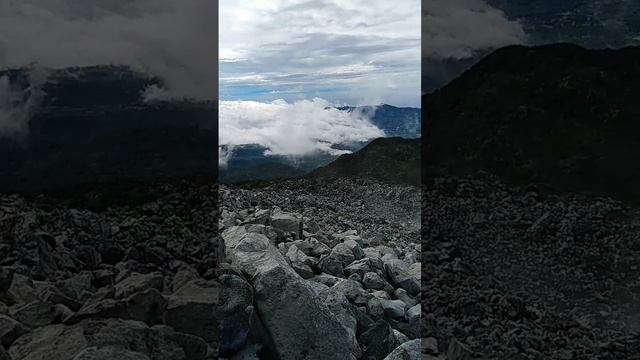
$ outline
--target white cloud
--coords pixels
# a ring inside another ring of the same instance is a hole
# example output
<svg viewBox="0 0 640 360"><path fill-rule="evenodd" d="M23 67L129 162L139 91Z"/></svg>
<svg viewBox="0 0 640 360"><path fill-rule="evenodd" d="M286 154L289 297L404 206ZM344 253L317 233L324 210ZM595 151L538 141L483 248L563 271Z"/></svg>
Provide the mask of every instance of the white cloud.
<svg viewBox="0 0 640 360"><path fill-rule="evenodd" d="M502 11L491 6L482 0L430 0L424 5L422 19L423 25L422 36L424 45L422 50L424 58L439 60L454 59L459 60L475 57L479 52L510 45L524 43L527 39L524 29L518 21L508 19Z"/></svg>
<svg viewBox="0 0 640 360"><path fill-rule="evenodd" d="M92 1L58 0L0 0L0 68L22 67L34 62L43 67L54 68L102 64L116 64L129 65L138 70L145 71L163 78L168 88L163 94L213 100L216 92L217 46L215 35L217 31L214 20L217 16L217 1L207 0L114 0Z"/></svg>
<svg viewBox="0 0 640 360"><path fill-rule="evenodd" d="M330 147L334 144L358 142L384 136L384 132L368 122L372 113L347 112L336 110L328 101L317 98L312 100L304 100L291 103L281 100L266 103L253 101L219 101L219 144L232 150L222 152L219 161L226 163L234 146L249 144L259 144L269 149L268 154L297 156L317 152L325 152L333 154L340 154L346 152Z"/></svg>
<svg viewBox="0 0 640 360"><path fill-rule="evenodd" d="M248 97L273 100L272 92L291 93L287 99L311 98L319 94L333 102L370 103L367 99L382 97L383 101L403 105L418 105L420 101L420 2L416 0L403 0L391 2L384 0L313 0L237 1L227 0L220 3L220 83L221 97L225 99L247 99L246 93L241 87L257 87L263 90L258 96L254 92ZM261 74L267 83L226 81L254 74ZM373 91L369 81L373 79L386 90L388 84L401 87L397 92L373 90L375 94L368 96ZM299 87L301 92L292 90Z"/></svg>
<svg viewBox="0 0 640 360"><path fill-rule="evenodd" d="M0 138L11 138L18 139L27 134L27 126L30 118L39 106L44 95L42 91L42 87L46 81L48 74L47 70L37 69L33 69L28 72L28 80L29 84L26 89L13 87L7 75L0 77Z"/></svg>

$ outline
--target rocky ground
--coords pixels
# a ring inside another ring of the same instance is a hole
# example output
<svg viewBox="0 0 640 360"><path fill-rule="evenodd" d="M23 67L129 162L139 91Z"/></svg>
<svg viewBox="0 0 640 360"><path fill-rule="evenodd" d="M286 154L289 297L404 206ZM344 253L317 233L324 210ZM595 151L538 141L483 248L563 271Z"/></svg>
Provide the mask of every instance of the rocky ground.
<svg viewBox="0 0 640 360"><path fill-rule="evenodd" d="M220 224L224 241L220 270L221 294L220 322L221 326L220 352L223 357L233 359L386 359L420 359L420 265L419 261L420 191L417 187L387 185L365 180L291 180L259 186L220 186L221 211Z"/></svg>
<svg viewBox="0 0 640 360"><path fill-rule="evenodd" d="M219 286L216 272L215 237L217 233L216 204L217 189L214 185L198 186L184 182L179 184L151 186L145 201L102 206L96 212L57 198L42 196L28 200L16 195L0 195L0 359L25 360L111 359L144 360L217 359L217 333L216 310Z"/></svg>
<svg viewBox="0 0 640 360"><path fill-rule="evenodd" d="M428 359L623 359L640 359L640 236L640 210L610 199L578 195L555 195L535 187L523 188L510 187L483 172L466 178L439 178L423 190L422 264L423 309L425 328L423 350Z"/></svg>

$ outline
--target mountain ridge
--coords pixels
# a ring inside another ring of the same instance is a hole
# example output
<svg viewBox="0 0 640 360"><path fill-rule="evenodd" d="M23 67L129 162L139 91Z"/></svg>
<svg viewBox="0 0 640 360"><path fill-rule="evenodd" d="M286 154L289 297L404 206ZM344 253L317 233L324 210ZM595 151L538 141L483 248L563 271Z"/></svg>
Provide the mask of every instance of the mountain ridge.
<svg viewBox="0 0 640 360"><path fill-rule="evenodd" d="M640 169L633 165L640 161L640 124L635 120L640 113L640 106L634 97L640 90L640 47L631 47L615 50L594 50L571 44L562 43L542 46L509 46L495 51L445 86L423 97L425 112L425 145L423 149L423 180L444 174L464 175L477 170L491 171L514 184L543 183L559 189L591 193L619 198L640 200L640 192L634 185L640 178Z"/></svg>

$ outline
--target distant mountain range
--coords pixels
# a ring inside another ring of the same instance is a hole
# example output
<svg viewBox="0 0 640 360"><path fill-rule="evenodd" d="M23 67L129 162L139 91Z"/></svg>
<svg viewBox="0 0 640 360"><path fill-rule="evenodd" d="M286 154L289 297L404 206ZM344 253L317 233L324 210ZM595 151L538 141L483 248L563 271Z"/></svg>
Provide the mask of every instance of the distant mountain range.
<svg viewBox="0 0 640 360"><path fill-rule="evenodd" d="M20 191L24 192L48 190L88 183L125 180L141 180L178 177L199 174L215 178L217 171L215 152L217 133L217 105L213 102L201 102L186 100L145 103L142 94L151 85L161 86L163 82L158 78L137 72L122 66L91 66L47 71L39 90L43 95L29 122L26 135L0 139L0 192ZM19 94L33 85L33 71L28 69L0 70L0 78L8 79L12 92Z"/></svg>
<svg viewBox="0 0 640 360"><path fill-rule="evenodd" d="M519 22L527 35L527 44L534 45L568 42L592 49L615 48L640 45L640 1L631 0L485 0L488 4L502 11L506 17ZM423 89L430 92L445 85L496 49L488 49L480 51L472 58L457 60L452 59L444 60L423 59Z"/></svg>
<svg viewBox="0 0 640 360"><path fill-rule="evenodd" d="M631 47L618 50L590 50L571 44L557 44L535 47L511 46L497 50L442 88L423 98L426 120L423 153L423 179L427 180L435 176L451 174L467 174L476 170L489 171L514 184L545 184L562 191L580 191L616 197L625 200L640 201L640 189L637 185L640 180L640 107L637 96L640 92L640 47Z"/></svg>
<svg viewBox="0 0 640 360"><path fill-rule="evenodd" d="M269 149L258 145L235 146L226 167L220 169L219 178L221 182L226 183L256 180L264 180L298 176L302 176L312 170L336 160L338 156L325 153L318 153L310 154L300 157L274 156L265 156L264 152ZM373 125L384 131L386 137L399 137L411 139L421 137L421 108L397 107L384 104L379 106L366 106L360 107L344 106L337 109L348 112L359 111L365 114L375 114L369 119ZM341 144L332 144L332 148L351 151L358 151L367 145L370 141Z"/></svg>

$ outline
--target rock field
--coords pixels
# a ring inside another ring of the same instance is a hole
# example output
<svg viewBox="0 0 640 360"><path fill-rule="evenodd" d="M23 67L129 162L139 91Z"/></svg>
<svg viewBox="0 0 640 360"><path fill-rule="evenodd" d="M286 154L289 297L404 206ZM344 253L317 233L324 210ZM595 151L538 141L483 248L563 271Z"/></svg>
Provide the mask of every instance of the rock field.
<svg viewBox="0 0 640 360"><path fill-rule="evenodd" d="M422 347L427 359L461 360L466 359L640 359L640 212L635 208L611 199L580 195L556 194L533 187L523 188L510 187L484 172L464 178L438 178L423 190L422 271L424 331Z"/></svg>
<svg viewBox="0 0 640 360"><path fill-rule="evenodd" d="M261 186L217 186L183 182L171 185L153 185L148 194L131 203L102 204L97 208L44 195L28 198L17 195L0 195L0 360L99 360L103 359L148 360L245 359L267 358L294 359L418 359L420 355L420 296L419 189L410 187L384 185L368 181L326 180L292 180ZM221 217L215 205L219 196L221 200Z"/></svg>
<svg viewBox="0 0 640 360"><path fill-rule="evenodd" d="M217 310L219 287L216 271L216 186L197 186L184 182L176 185L159 185L152 188L153 199L139 204L112 205L99 212L73 207L58 199L42 196L29 200L16 195L0 195L0 360L96 360L105 359L144 360L217 359Z"/></svg>
<svg viewBox="0 0 640 360"><path fill-rule="evenodd" d="M225 251L220 251L221 263L220 355L232 359L281 359L285 360L338 359L380 359L395 360L420 358L420 243L419 239L420 213L420 191L416 187L384 185L364 180L290 180L261 186L220 186L221 215L219 220Z"/></svg>

